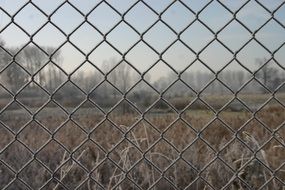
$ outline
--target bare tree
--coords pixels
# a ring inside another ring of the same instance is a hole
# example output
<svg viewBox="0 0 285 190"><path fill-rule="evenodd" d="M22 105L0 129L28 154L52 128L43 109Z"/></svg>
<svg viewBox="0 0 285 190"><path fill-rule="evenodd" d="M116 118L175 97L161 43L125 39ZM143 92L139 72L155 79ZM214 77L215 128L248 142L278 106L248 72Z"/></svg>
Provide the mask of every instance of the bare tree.
<svg viewBox="0 0 285 190"><path fill-rule="evenodd" d="M126 93L127 91L130 87L133 80L133 73L132 73L129 65L124 61L121 61L118 65L118 63L115 58L112 58L108 61L110 62L105 62L105 64L108 64L109 71L112 70L109 74L108 76L108 80L118 88L122 93ZM122 107L124 113L128 111L127 108L127 107L124 103ZM117 91L114 87L113 91L113 95L115 99L117 95Z"/></svg>
<svg viewBox="0 0 285 190"><path fill-rule="evenodd" d="M110 62L106 62L108 65L109 70L113 69L114 68L108 76L108 80L118 88L121 92L125 93L130 86L131 83L133 79L133 73L132 73L129 65L124 61L121 61L118 65L118 62L113 58L112 58L108 61Z"/></svg>
<svg viewBox="0 0 285 190"><path fill-rule="evenodd" d="M51 47L46 47L45 50L51 58L52 62L49 62L48 64L48 68L47 73L45 73L46 80L45 78L46 83L47 84L45 84L50 92L51 92L58 86L63 82L63 73L61 73L59 68L56 67L61 65L63 61L63 56L62 58L61 53L59 50L55 51L55 48Z"/></svg>
<svg viewBox="0 0 285 190"><path fill-rule="evenodd" d="M0 76L1 78L1 83L9 89L14 93L15 93L27 82L29 75L27 75L23 69L20 66L13 62L11 62L12 60L9 55L10 54L7 54L3 48L7 49L7 47L5 47L5 42L2 40L0 40L0 47L1 45L0 54L0 59L1 69L5 68L4 67L8 66L1 74ZM13 48L9 48L9 52L13 52L12 53L17 51L17 49Z"/></svg>
<svg viewBox="0 0 285 190"><path fill-rule="evenodd" d="M256 61L256 62L258 66L258 70L261 66L262 67L257 73L257 79L261 80L262 84L263 84L270 89L273 90L276 85L274 85L274 82L275 80L278 76L278 69L275 68L271 65L269 64L272 62L267 62L267 59L265 58L259 59L261 58L257 58Z"/></svg>
<svg viewBox="0 0 285 190"><path fill-rule="evenodd" d="M47 55L41 50L37 47L33 45L29 45L19 52L16 57L16 61L26 69L28 70L31 75L34 75L48 59ZM41 85L45 84L44 83L44 74L40 72L38 75L39 83Z"/></svg>

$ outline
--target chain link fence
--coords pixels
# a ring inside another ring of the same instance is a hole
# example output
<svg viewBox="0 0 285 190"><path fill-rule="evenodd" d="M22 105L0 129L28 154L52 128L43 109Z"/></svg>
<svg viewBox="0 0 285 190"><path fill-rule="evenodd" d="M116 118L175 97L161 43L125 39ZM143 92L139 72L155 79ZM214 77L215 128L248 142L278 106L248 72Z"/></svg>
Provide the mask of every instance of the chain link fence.
<svg viewBox="0 0 285 190"><path fill-rule="evenodd" d="M285 113L284 68L285 38L285 2L255 0L233 1L213 0L196 2L186 0L152 1L148 0L108 1L42 1L36 0L11 2L2 0L0 10L1 63L0 75L0 189L7 189L232 189L272 189L285 190L285 130L284 125Z"/></svg>

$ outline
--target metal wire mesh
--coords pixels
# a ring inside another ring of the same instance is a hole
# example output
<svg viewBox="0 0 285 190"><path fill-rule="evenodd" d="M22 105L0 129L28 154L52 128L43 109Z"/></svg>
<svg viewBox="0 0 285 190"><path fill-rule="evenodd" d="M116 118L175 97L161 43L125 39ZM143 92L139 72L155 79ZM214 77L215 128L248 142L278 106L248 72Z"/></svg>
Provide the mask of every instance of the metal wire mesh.
<svg viewBox="0 0 285 190"><path fill-rule="evenodd" d="M0 34L12 26L30 38L24 45L12 51L1 43L1 55L6 54L11 58L0 70L1 78L11 67L24 73L29 77L15 82L19 83L18 88L12 89L2 80L0 87L11 99L1 107L1 118L0 122L2 130L0 152L0 189L285 189L284 126L284 102L278 95L284 86L283 78L274 89L269 87L258 77L258 73L273 61L283 73L285 68L275 55L284 48L285 40L280 38L281 43L272 50L257 37L260 31L273 21L285 32L284 22L275 15L279 12L284 15L285 2L281 2L273 9L269 9L264 1L243 1L237 9L232 10L227 1L199 1L199 8L191 6L191 2L182 0L159 2L166 5L158 11L149 0L132 1L128 7L120 8L111 1L103 0L95 3L85 12L76 1L59 1L49 13L35 1L24 1L12 15L6 7L0 7L1 14L9 18L9 22L1 27ZM252 71L245 62L240 61L238 57L253 41L270 56L257 70ZM105 43L121 57L106 73L90 60L93 52L100 48ZM77 64L73 72L67 73L54 57L67 43L86 58ZM196 58L188 61L188 66L179 71L163 57L178 41ZM72 79L73 75L83 67L86 62L90 63L102 77L100 81L87 91ZM144 71L140 71L135 63L126 58L139 44L143 44L159 58ZM197 61L214 76L198 90L183 78L183 74L190 69ZM102 40L93 46L87 53L71 39L86 22ZM220 38L234 21L251 36L234 51ZM220 76L234 61L251 76L235 91L226 81L222 80ZM239 13L252 2L270 16L254 30L239 17ZM200 57L215 42L232 56L219 70L214 70L210 63ZM48 25L54 27L65 39L52 51L37 44L35 37ZM47 58L34 72L21 64L22 60L17 58L25 48L32 44ZM149 72L159 64L163 64L174 73L175 79L161 90L147 79ZM145 108L141 109L127 96L143 82L158 97ZM103 5L120 19L104 32L90 20L90 16ZM123 23L140 38L126 48L120 48L108 37ZM204 96L205 91L216 81L232 95L218 110ZM166 47L160 50L145 37L160 23L175 36ZM110 77L123 63L140 75L128 88L120 88ZM192 99L180 110L165 96L178 81L187 90L192 92ZM253 108L240 95L247 86L254 81L268 94L266 100ZM198 50L183 39L183 34L197 23L206 29L211 39L202 44L205 39L200 39L202 47ZM157 19L143 30L126 18L129 12L133 12L139 3ZM71 31L67 31L53 20L54 15L59 14L63 6L67 6L82 19ZM184 27L178 28L173 26L163 17L177 2L191 16ZM52 65L66 78L53 89L48 89L37 79L48 65ZM30 5L46 19L33 31L18 22L17 18ZM200 16L214 4L231 16L217 29ZM30 86L36 87L47 100L36 109L32 109L19 97ZM83 97L70 111L57 95L65 89L66 85L72 85ZM98 94L93 94L104 85L109 85L116 93L113 104L110 109L105 109L101 100L97 101ZM214 115L210 118L197 117L201 127L197 127L189 117L204 115L203 111L189 112L190 116L184 117L198 102ZM233 102L238 102L243 111L235 112L237 120L226 121L223 114ZM84 122L76 117L77 113L87 104L102 116L96 119L93 111L77 117L87 117L91 128L87 129ZM159 104L163 104L169 109L164 113L155 113L161 120L149 117L150 113ZM262 112L273 100L278 107L277 111ZM16 110L6 113L14 105L28 116L19 116ZM239 127L232 127L236 122L240 122L246 113L248 117ZM47 116L44 121L38 118L39 114L49 115L49 112L55 112L53 116ZM253 135L255 131L266 139L261 140ZM126 117L130 124L126 127L122 120ZM12 70L12 78L17 78L14 70ZM251 132L245 131L249 126L253 128ZM275 128L270 125L279 120ZM53 107L45 112L46 107Z"/></svg>

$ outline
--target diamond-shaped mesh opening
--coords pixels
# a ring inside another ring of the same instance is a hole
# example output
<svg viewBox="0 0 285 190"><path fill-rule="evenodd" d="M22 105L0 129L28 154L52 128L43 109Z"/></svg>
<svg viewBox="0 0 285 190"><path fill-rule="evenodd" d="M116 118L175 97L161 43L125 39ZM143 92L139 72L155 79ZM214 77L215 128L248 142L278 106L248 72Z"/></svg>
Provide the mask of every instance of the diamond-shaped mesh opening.
<svg viewBox="0 0 285 190"><path fill-rule="evenodd" d="M148 83L141 81L130 91L129 91L127 95L127 99L131 101L140 111L146 111L159 97L158 93L152 88L150 87Z"/></svg>
<svg viewBox="0 0 285 190"><path fill-rule="evenodd" d="M166 172L165 176L169 181L174 182L176 188L183 189L184 189L190 184L197 178L197 171L189 164L181 159L178 159L175 164L170 167ZM179 174L179 171L183 171L183 174Z"/></svg>
<svg viewBox="0 0 285 190"><path fill-rule="evenodd" d="M282 123L284 123L285 116L283 113L285 112L285 108L278 102L275 100L271 100L261 109L256 113L256 118L257 118L261 121L268 127L271 129L275 129L282 125Z"/></svg>
<svg viewBox="0 0 285 190"><path fill-rule="evenodd" d="M195 15L191 12L183 5L179 2L176 2L172 4L162 16L162 20L168 24L169 25L176 31L178 32L185 28L189 23L195 19ZM179 22L176 21L179 20Z"/></svg>
<svg viewBox="0 0 285 190"><path fill-rule="evenodd" d="M72 114L72 118L74 122L75 122L83 128L88 131L90 131L104 119L104 114L100 108L95 105L97 104L95 104L90 101L86 101Z"/></svg>
<svg viewBox="0 0 285 190"><path fill-rule="evenodd" d="M97 30L96 32L96 28L95 28L89 24L85 23L79 27L71 36L70 41L83 51L84 53L88 53L98 45L103 39L103 38ZM91 39L87 36L92 35L92 37Z"/></svg>
<svg viewBox="0 0 285 190"><path fill-rule="evenodd" d="M239 135L242 140L244 140L244 144L246 144L252 151L256 151L260 149L263 144L266 143L267 139L268 141L271 135L270 131L271 130L265 127L267 126L265 126L255 119L251 120L240 130Z"/></svg>
<svg viewBox="0 0 285 190"><path fill-rule="evenodd" d="M15 132L16 132L27 123L30 121L31 117L30 113L16 102L13 102L8 106L0 113L1 123L8 127L9 127L9 129Z"/></svg>
<svg viewBox="0 0 285 190"><path fill-rule="evenodd" d="M148 83L152 83L152 81L156 81L153 84L153 86L157 89L155 90L161 91L165 90L175 79L177 79L176 73L168 66L164 63L164 62L160 61L153 66L151 68L148 72L149 76L151 76L150 78L146 78L146 79ZM161 76L160 74L159 77L154 75L154 73L161 72Z"/></svg>
<svg viewBox="0 0 285 190"><path fill-rule="evenodd" d="M202 128L208 124L214 117L215 115L213 111L209 110L209 107L203 101L199 100L193 100L185 109L184 107L184 111L181 116L183 120L189 124L191 124L189 125L197 130L198 130Z"/></svg>
<svg viewBox="0 0 285 190"><path fill-rule="evenodd" d="M159 177L160 175L159 171L155 169L150 162L145 161L147 160L143 160L139 162L129 171L128 177L136 183L140 188L145 189L146 189L152 186Z"/></svg>
<svg viewBox="0 0 285 190"><path fill-rule="evenodd" d="M231 131L231 128L220 121L219 120L215 120L209 124L202 132L202 138L208 142L211 146L213 148L218 151L221 148L230 140L232 139L234 135L233 131ZM222 138L220 140L219 145L217 145L214 143L217 139L216 140L217 135L221 135Z"/></svg>
<svg viewBox="0 0 285 190"><path fill-rule="evenodd" d="M130 88L136 83L140 76L139 75L130 65L125 62L120 62L115 69L111 71L111 73L107 76L109 81L119 90L124 93L126 93L128 90Z"/></svg>
<svg viewBox="0 0 285 190"><path fill-rule="evenodd" d="M203 100L210 106L215 110L219 110L220 109L233 98L233 94L224 84L217 80L216 80L214 81L213 81L207 86L202 94L202 98L201 99ZM216 89L215 95L212 95L211 92L213 92L213 89Z"/></svg>
<svg viewBox="0 0 285 190"><path fill-rule="evenodd" d="M86 181L87 176L86 171L82 169L80 165L79 165L72 159L68 159L59 169L55 174L55 175L59 176L58 179L67 189L76 189L85 179ZM60 184L58 182L54 188L57 189Z"/></svg>
<svg viewBox="0 0 285 190"><path fill-rule="evenodd" d="M17 141L15 141L12 143L1 153L0 158L10 167L17 172L21 170L24 165L32 158L32 154L31 153L27 148Z"/></svg>
<svg viewBox="0 0 285 190"><path fill-rule="evenodd" d="M136 122L134 121L137 121L139 114L133 106L125 100L124 100L117 104L110 114L108 118L114 122L115 124L119 125L123 125L126 127L130 126ZM121 113L122 113L126 116L121 117ZM127 117L128 116L130 117Z"/></svg>
<svg viewBox="0 0 285 190"><path fill-rule="evenodd" d="M82 103L85 98L85 96L83 92L76 86L70 82L66 82L54 95L54 100L66 109L71 111L75 109L75 108Z"/></svg>
<svg viewBox="0 0 285 190"><path fill-rule="evenodd" d="M165 101L165 100L160 99L154 103L151 108L146 113L145 117L150 123L154 123L155 121L155 126L160 130L162 131L168 126L177 118L177 114L176 113ZM163 122L159 122L162 118L163 120ZM168 117L165 117L166 116Z"/></svg>
<svg viewBox="0 0 285 190"><path fill-rule="evenodd" d="M159 139L160 135L160 134L154 126L144 121L140 121L140 122L136 124L134 128L132 128L128 134L128 139L134 144L142 151L145 151L153 145Z"/></svg>
<svg viewBox="0 0 285 190"><path fill-rule="evenodd" d="M165 50L176 38L175 34L163 23L161 22L157 22L144 36L144 40L153 48L158 52L161 52ZM160 35L161 33L162 31L164 35Z"/></svg>
<svg viewBox="0 0 285 190"><path fill-rule="evenodd" d="M84 62L85 58L83 54L74 46L70 43L65 43L64 45L60 47L61 48L57 50L65 59L65 64L62 64L61 67L65 72L70 73L74 71L79 66ZM56 63L58 63L56 56L55 58L54 56L52 60ZM68 55L73 55L72 57Z"/></svg>
<svg viewBox="0 0 285 190"><path fill-rule="evenodd" d="M46 143L46 144L40 151L37 155L37 159L42 163L49 169L54 172L60 165L61 163L62 165L64 161L66 156L66 150L60 145L56 141L52 140Z"/></svg>
<svg viewBox="0 0 285 190"><path fill-rule="evenodd" d="M144 43L143 42L139 42L135 47L133 47L132 51L128 52L128 53L126 56L126 60L132 64L141 63L138 65L136 65L136 69L137 69L141 72L143 72L149 69L158 59L158 55L149 47Z"/></svg>
<svg viewBox="0 0 285 190"><path fill-rule="evenodd" d="M279 71L279 65L277 65L275 61L270 61L268 62L264 59L258 59L257 62L259 65L260 70L257 71L256 76L256 77L261 83L263 85L268 89L272 91L273 91L279 87L282 83L282 79L279 76L284 74L284 70ZM264 64L266 65L261 65Z"/></svg>
<svg viewBox="0 0 285 190"><path fill-rule="evenodd" d="M63 5L52 15L51 19L52 23L56 24L57 26L61 28L62 31L66 34L70 34L75 28L81 24L84 19L82 15L70 5L67 3L66 3ZM63 19L61 18L66 18L67 17L70 19Z"/></svg>
<svg viewBox="0 0 285 190"><path fill-rule="evenodd" d="M105 42L103 42L90 54L89 59L91 62L97 66L101 66L102 70L102 71L106 72L110 71L111 67L110 64L116 64L121 60L118 60L118 57L120 57L120 55L115 49Z"/></svg>
<svg viewBox="0 0 285 190"><path fill-rule="evenodd" d="M284 151L285 71L284 2L260 0L250 1L212 1L208 0L194 1L181 0L177 1L126 0L122 1L113 0L103 1L56 0L51 3L46 0L0 1L0 189L166 189L281 189L285 186Z"/></svg>
<svg viewBox="0 0 285 190"><path fill-rule="evenodd" d="M255 80L252 80L244 86L241 90L238 96L239 99L246 104L248 108L249 108L253 111L257 110L260 106L264 104L270 97L270 95L268 89L264 88L265 87ZM251 93L254 92L256 93Z"/></svg>
<svg viewBox="0 0 285 190"><path fill-rule="evenodd" d="M221 149L220 155L219 157L230 167L234 170L237 171L239 170L252 158L253 154L248 147L238 140L234 139L236 140L230 142L222 151Z"/></svg>
<svg viewBox="0 0 285 190"><path fill-rule="evenodd" d="M243 65L249 70L253 72L254 70L255 72L257 67L258 68L257 60L255 59L260 58L265 58L267 61L270 57L270 54L259 44L255 41L251 41L237 54L237 58L240 62Z"/></svg>
<svg viewBox="0 0 285 190"><path fill-rule="evenodd" d="M233 100L228 103L223 107L223 111L219 113L219 118L224 122L232 128L235 129L237 129L244 125L252 116L252 115L249 109L240 101L236 99Z"/></svg>
<svg viewBox="0 0 285 190"><path fill-rule="evenodd" d="M125 171L127 171L131 169L137 161L139 161L142 157L141 153L139 151L136 147L126 140L124 140L110 151L109 158L110 159L114 162L121 168Z"/></svg>
<svg viewBox="0 0 285 190"><path fill-rule="evenodd" d="M280 167L283 163L285 150L282 147L284 143L282 138L278 135L275 136L279 136L275 138L278 140L273 139L266 143L266 145L262 148L264 149L258 152L264 154L265 159L261 160L266 166L271 168L272 169L276 169ZM281 142L281 143L279 142L280 140Z"/></svg>
<svg viewBox="0 0 285 190"><path fill-rule="evenodd" d="M234 20L225 28L219 33L218 38L220 40L229 48L233 51L237 51L238 50L247 42L251 39L251 33L246 30L241 24ZM233 37L237 39L238 40L233 41L232 38Z"/></svg>
<svg viewBox="0 0 285 190"><path fill-rule="evenodd" d="M201 21L202 21L215 32L217 31L227 24L232 18L232 16L229 11L224 8L220 3L216 1L212 1L211 3L207 5L207 7L203 10L199 16Z"/></svg>
<svg viewBox="0 0 285 190"><path fill-rule="evenodd" d="M152 25L157 19L157 15L149 9L146 5L141 2L139 2L127 13L126 17L126 21L134 27L138 32L142 33Z"/></svg>
<svg viewBox="0 0 285 190"><path fill-rule="evenodd" d="M215 152L210 148L208 144L204 143L206 142L199 139L194 142L190 144L189 145L182 155L182 158L190 164L191 164L192 167L199 171L206 166L206 164L214 158L214 156Z"/></svg>
<svg viewBox="0 0 285 190"><path fill-rule="evenodd" d="M49 140L50 136L46 130L41 126L34 121L30 123L23 129L18 137L19 140L24 144L31 149L31 150L36 151L40 148Z"/></svg>
<svg viewBox="0 0 285 190"><path fill-rule="evenodd" d="M20 172L19 177L22 180L30 186L31 188L36 189L40 188L42 186L51 178L51 174L37 161L33 161L30 163ZM34 181L30 181L30 175L31 173L35 174L36 177L32 180Z"/></svg>
<svg viewBox="0 0 285 190"><path fill-rule="evenodd" d="M195 51L197 52L199 51L207 45L214 37L210 30L205 27L204 25L199 22L195 22L192 24L182 33L181 38L183 41L185 43Z"/></svg>
<svg viewBox="0 0 285 190"><path fill-rule="evenodd" d="M65 37L56 27L49 23L44 26L37 32L33 38L33 41L42 48L43 48L46 46L50 46L59 47L65 41ZM53 37L51 40L51 36Z"/></svg>
<svg viewBox="0 0 285 190"><path fill-rule="evenodd" d="M116 166L113 162L108 159L106 160L105 160L91 173L92 178L97 184L96 186L100 188L100 187L107 188L111 188L118 184L118 182L122 181L123 177L124 179L124 174L122 170Z"/></svg>
<svg viewBox="0 0 285 190"><path fill-rule="evenodd" d="M120 92L109 83L105 81L105 82L102 83L95 89L90 93L90 99L104 110L107 111L111 109L114 106L120 101L122 96Z"/></svg>
<svg viewBox="0 0 285 190"><path fill-rule="evenodd" d="M90 93L94 87L95 87L104 79L104 75L90 63L89 62L85 62L71 77L71 81L81 88L85 93ZM88 71L88 73L85 72Z"/></svg>
<svg viewBox="0 0 285 190"><path fill-rule="evenodd" d="M177 42L171 46L163 55L163 60L167 62L170 65L177 71L181 71L185 69L188 65L196 59L196 55L184 45L180 42Z"/></svg>
<svg viewBox="0 0 285 190"><path fill-rule="evenodd" d="M229 65L220 72L218 78L222 81L224 85L228 86L229 88L235 92L237 92L248 80L247 76L250 74L247 70L246 70L236 61L232 61Z"/></svg>
<svg viewBox="0 0 285 190"><path fill-rule="evenodd" d="M169 127L166 132L164 136L167 141L171 143L174 146L180 151L184 150L184 149L195 140L196 134L194 130L188 125L180 120L178 120Z"/></svg>
<svg viewBox="0 0 285 190"><path fill-rule="evenodd" d="M166 140L162 139L161 139L145 154L147 155L145 155L148 160L152 162L153 165L157 167L160 171L163 171L167 169L178 156L178 152L171 146L168 144Z"/></svg>
<svg viewBox="0 0 285 190"><path fill-rule="evenodd" d="M169 88L168 89L164 95L164 99L165 99L176 109L181 111L182 110L192 101L194 100L195 92L189 88L186 84L179 80L179 81L176 82ZM180 92L180 89L183 89L183 91L181 90Z"/></svg>
<svg viewBox="0 0 285 190"><path fill-rule="evenodd" d="M99 165L101 161L105 158L105 154L102 149L93 142L92 141L88 141L85 143L77 150L76 151L74 155L77 159L80 164L84 167L90 171L95 167Z"/></svg>
<svg viewBox="0 0 285 190"><path fill-rule="evenodd" d="M259 31L256 36L257 39L272 52L274 51L284 43L285 39L285 34L284 29L280 24L275 21L270 21L263 27ZM276 36L278 39L278 40L275 38ZM270 31L274 31L273 33ZM270 36L269 34L270 32Z"/></svg>
<svg viewBox="0 0 285 190"><path fill-rule="evenodd" d="M56 128L57 128L63 124L68 118L67 113L61 108L56 104L52 102L50 102L44 106L45 107L40 110L39 110L35 116L35 119L41 124L49 130L49 131L54 132ZM54 116L55 115L58 117L54 118ZM52 120L53 120L53 122L49 122Z"/></svg>
<svg viewBox="0 0 285 190"><path fill-rule="evenodd" d="M104 2L103 2L93 10L88 16L88 21L95 27L100 31L103 33L106 33L112 28L119 22L119 17L118 13L114 11L111 7ZM107 18L111 18L112 19L107 19Z"/></svg>
<svg viewBox="0 0 285 190"><path fill-rule="evenodd" d="M51 94L51 93L55 92L55 91L59 86L63 85L64 81L66 81L67 77L60 68L57 67L54 63L50 62L48 64L35 75L34 81L38 83L43 88L42 91L46 90L47 92ZM43 77L43 76L45 76L44 80Z"/></svg>
<svg viewBox="0 0 285 190"><path fill-rule="evenodd" d="M249 1L238 13L237 15L237 19L238 19L248 28L252 31L254 31L258 29L270 18L270 14L262 7L257 3L253 1Z"/></svg>
<svg viewBox="0 0 285 190"><path fill-rule="evenodd" d="M30 83L29 86L28 86L21 91L18 95L18 98L19 102L31 111L36 111L37 109L38 108L42 106L47 102L49 98L47 93L42 89L40 88L38 84L32 83Z"/></svg>
<svg viewBox="0 0 285 190"><path fill-rule="evenodd" d="M114 146L123 139L123 132L119 127L108 121L103 121L105 122L100 123L100 125L96 127L93 131L91 135L92 140L95 142L107 151L111 150L113 146Z"/></svg>
<svg viewBox="0 0 285 190"><path fill-rule="evenodd" d="M139 36L131 27L124 23L121 23L117 26L109 33L107 37L107 41L110 43L121 52L123 53L130 49L139 39ZM125 36L121 36L121 35L123 32Z"/></svg>
<svg viewBox="0 0 285 190"><path fill-rule="evenodd" d="M234 175L234 173L231 169L231 168L224 164L224 162L220 160L217 159L213 162L204 170L202 175L211 186L212 187L216 189L220 189L224 187L231 179Z"/></svg>
<svg viewBox="0 0 285 190"><path fill-rule="evenodd" d="M211 69L217 71L223 68L232 58L232 54L223 46L218 42L216 41L214 41L202 52L201 56L200 56L202 61L208 65Z"/></svg>
<svg viewBox="0 0 285 190"><path fill-rule="evenodd" d="M195 61L193 64L189 65L189 67L186 71L182 73L181 78L183 81L193 89L196 91L200 92L201 91L207 86L207 84L215 78L215 76L204 64L199 61Z"/></svg>
<svg viewBox="0 0 285 190"><path fill-rule="evenodd" d="M46 21L45 17L37 8L30 4L27 4L15 17L15 23L19 24L23 30L24 29L26 31L30 34L32 34L36 32L45 22ZM29 20L29 22L25 22L28 20Z"/></svg>
<svg viewBox="0 0 285 190"><path fill-rule="evenodd" d="M45 52L40 49L34 45L28 45L17 54L16 59L17 63L25 68L30 74L34 74L43 66L47 63L49 59ZM41 83L42 85L42 80Z"/></svg>
<svg viewBox="0 0 285 190"><path fill-rule="evenodd" d="M1 31L1 38L10 46L17 46L18 48L22 48L28 41L28 37L19 27L14 24L10 24L7 28L4 29L4 31ZM15 51L14 47L13 49L9 50L11 53Z"/></svg>
<svg viewBox="0 0 285 190"><path fill-rule="evenodd" d="M267 181L269 176L272 175L270 171L262 164L258 161L255 159L254 159L248 163L243 169L242 173L241 174L241 179L243 179L244 183L251 188L261 188ZM267 186L269 187L273 187L275 186L271 183L268 183ZM245 184L243 185L245 186Z"/></svg>
<svg viewBox="0 0 285 190"><path fill-rule="evenodd" d="M5 81L5 87L12 92L15 93L21 89L28 81L29 76L28 73L23 70L19 65L14 62L11 63L13 64L9 64L9 65L1 74L3 77Z"/></svg>
<svg viewBox="0 0 285 190"><path fill-rule="evenodd" d="M82 129L73 122L71 121L69 121L62 126L59 129L55 134L55 139L60 142L63 146L69 150L73 150L83 142L86 137L86 133L83 132Z"/></svg>

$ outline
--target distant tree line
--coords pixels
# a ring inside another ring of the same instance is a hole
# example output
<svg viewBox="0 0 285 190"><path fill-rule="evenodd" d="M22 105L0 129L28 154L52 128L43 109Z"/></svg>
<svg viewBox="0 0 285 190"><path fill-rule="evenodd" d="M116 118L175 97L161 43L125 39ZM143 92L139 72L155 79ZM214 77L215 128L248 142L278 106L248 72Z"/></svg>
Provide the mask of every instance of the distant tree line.
<svg viewBox="0 0 285 190"><path fill-rule="evenodd" d="M28 88L32 91L38 84L50 92L63 81L63 76L59 68L55 64L61 65L62 61L62 58L59 51L55 51L54 47L42 47L41 49L34 45L27 45L22 49L10 47L6 47L4 41L0 40L0 79L1 83L9 90L13 93L15 93L24 85L30 81ZM33 93L29 93L32 97ZM34 94L36 97L36 91Z"/></svg>
<svg viewBox="0 0 285 190"><path fill-rule="evenodd" d="M92 71L78 71L71 75L71 82L69 82L56 92L54 97L60 100L72 102L77 100L80 101L78 97L82 96L82 90L94 100L107 107L112 105L116 100L121 98L123 94L127 92L127 97L137 103L142 104L147 104L157 92L153 88L160 92L167 88L178 76L175 74L170 74L155 81L151 80L151 76L146 74L144 78L149 84L142 82L138 83L137 87L128 92L130 88L142 77L138 74L135 74L135 70L125 61L120 61L114 58L108 60L104 61L102 68L96 69ZM34 45L29 45L20 50L19 48L6 47L4 41L0 40L0 82L13 93L17 93L25 84L33 79L26 88L29 88L25 91L27 97L34 97L39 96L36 89L40 86L44 88L52 94L58 86L67 80L67 75L62 71L60 67L63 61L60 51L56 51L53 47L43 47L41 49ZM202 90L204 94L227 94L231 90L235 92L239 90L243 93L264 93L267 91L254 79L241 90L241 87L254 76L256 79L270 90L274 90L284 82L285 78L283 69L279 69L269 62L266 64L267 59L256 59L256 72L253 74L245 71L237 70L232 70L222 71L217 74L213 73L200 71L194 72L184 72L181 76L181 81L177 82L164 93L164 96L173 97L180 97L195 96L195 91L198 92ZM280 91L284 91L283 87ZM190 88L186 87L188 84Z"/></svg>

